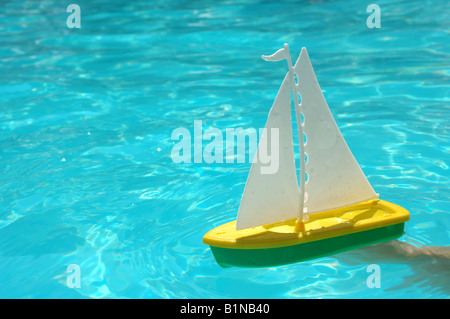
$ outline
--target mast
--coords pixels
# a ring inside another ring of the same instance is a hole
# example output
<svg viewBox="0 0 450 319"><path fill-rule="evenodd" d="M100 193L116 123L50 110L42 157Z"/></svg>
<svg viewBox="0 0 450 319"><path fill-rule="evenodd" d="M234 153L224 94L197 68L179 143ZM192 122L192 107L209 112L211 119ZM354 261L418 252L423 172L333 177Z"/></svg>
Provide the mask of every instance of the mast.
<svg viewBox="0 0 450 319"><path fill-rule="evenodd" d="M292 84L292 89L294 97L294 103L296 116L298 135L299 142L300 162L299 190L300 196L299 200L300 206L295 227L295 231L304 231L305 229L303 218L305 191L305 150L304 143L303 126L301 120L301 112L300 105L298 99L298 94L297 87L298 85L295 81L294 70L291 59L289 51L289 46L285 42L284 47L287 57L287 61Z"/></svg>

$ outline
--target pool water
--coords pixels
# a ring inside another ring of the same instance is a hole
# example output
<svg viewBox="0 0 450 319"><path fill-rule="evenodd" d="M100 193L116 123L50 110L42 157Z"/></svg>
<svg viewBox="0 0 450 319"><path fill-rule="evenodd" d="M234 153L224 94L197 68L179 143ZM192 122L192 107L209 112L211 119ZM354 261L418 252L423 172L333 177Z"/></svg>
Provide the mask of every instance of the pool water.
<svg viewBox="0 0 450 319"><path fill-rule="evenodd" d="M306 47L328 104L345 139L379 197L405 207L412 215L399 242L416 247L440 246L445 252L449 242L449 139L449 51L450 5L448 1L376 1L381 9L381 28L368 28L366 8L372 1L147 1L73 0L81 8L81 28L67 28L67 4L54 1L3 1L0 14L0 298L448 298L450 294L449 254L401 256L384 247L373 247L282 267L251 269L219 267L201 237L212 228L235 219L251 163L174 163L170 154L175 143L170 136L177 127L193 131L194 120L201 120L204 128L262 128L287 68L285 62L271 63L261 60L260 54L272 54L287 42L295 60L302 47ZM372 264L379 265L381 288L369 288L367 282ZM80 268L80 288L68 285L68 266L74 264Z"/></svg>

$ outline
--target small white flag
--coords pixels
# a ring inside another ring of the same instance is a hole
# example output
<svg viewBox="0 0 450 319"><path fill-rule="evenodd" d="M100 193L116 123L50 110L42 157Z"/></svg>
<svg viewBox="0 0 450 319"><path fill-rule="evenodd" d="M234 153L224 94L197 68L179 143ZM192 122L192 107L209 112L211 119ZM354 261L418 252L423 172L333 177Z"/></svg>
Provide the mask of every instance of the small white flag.
<svg viewBox="0 0 450 319"><path fill-rule="evenodd" d="M275 61L273 62L284 60L282 59L287 59L287 56L284 48L283 48L281 49L280 49L276 52L273 54L269 56L262 55L261 57L266 61Z"/></svg>

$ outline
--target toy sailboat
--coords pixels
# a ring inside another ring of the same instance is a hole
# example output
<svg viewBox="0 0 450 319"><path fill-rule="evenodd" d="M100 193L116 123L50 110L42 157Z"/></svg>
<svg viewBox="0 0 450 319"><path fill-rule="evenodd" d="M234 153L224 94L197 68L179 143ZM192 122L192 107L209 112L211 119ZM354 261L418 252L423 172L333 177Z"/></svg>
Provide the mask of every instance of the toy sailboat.
<svg viewBox="0 0 450 319"><path fill-rule="evenodd" d="M404 223L409 220L409 212L400 206L380 200L362 171L347 145L329 109L315 76L307 51L303 48L294 66L291 61L288 44L270 56L261 56L268 61L287 60L289 69L282 83L270 112L247 180L236 220L222 225L208 232L202 241L210 246L216 261L223 267L267 267L281 265L328 256L341 252L387 241L400 237L403 233ZM291 115L291 97L293 97L299 138L303 137L303 142L299 142L300 162L299 179L296 172ZM263 162L257 160L261 149L266 150L277 146L279 157L277 170L267 170ZM272 134L278 136L275 144Z"/></svg>

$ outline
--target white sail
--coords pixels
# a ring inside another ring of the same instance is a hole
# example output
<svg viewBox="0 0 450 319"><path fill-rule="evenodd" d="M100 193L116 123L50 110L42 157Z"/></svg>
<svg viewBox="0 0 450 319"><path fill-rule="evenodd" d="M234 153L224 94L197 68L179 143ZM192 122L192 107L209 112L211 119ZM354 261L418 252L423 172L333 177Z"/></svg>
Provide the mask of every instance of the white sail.
<svg viewBox="0 0 450 319"><path fill-rule="evenodd" d="M293 144L291 114L291 100L292 84L288 73L284 79L273 105L270 111L263 135L260 141L256 155L257 161L252 164L239 209L236 225L236 230L264 225L296 217L300 209L299 193L296 174ZM262 162L260 154L261 150L269 152L273 156L278 150L278 165L276 171L263 173L267 165ZM279 132L275 143L272 143L272 129Z"/></svg>
<svg viewBox="0 0 450 319"><path fill-rule="evenodd" d="M378 197L369 183L346 143L329 109L326 101L322 93L305 48L303 48L293 70L297 75L299 83L295 85L296 90L300 93L301 97L300 109L304 118L303 131L306 136L305 152L307 157L306 170L307 178L305 189L307 199L305 203L305 213L310 213L338 208Z"/></svg>

